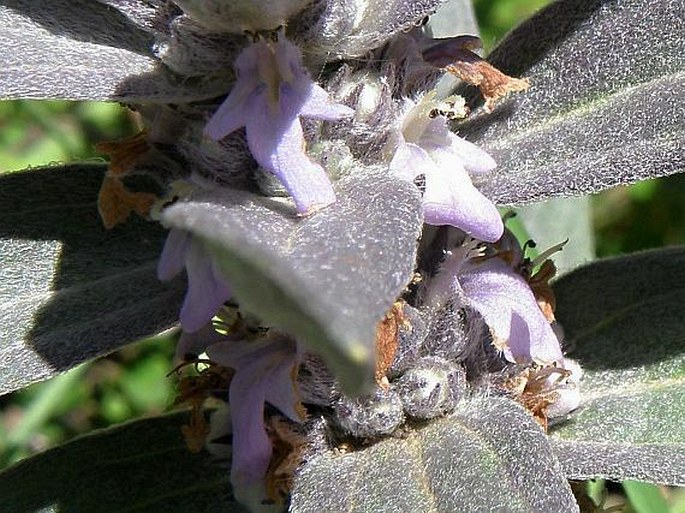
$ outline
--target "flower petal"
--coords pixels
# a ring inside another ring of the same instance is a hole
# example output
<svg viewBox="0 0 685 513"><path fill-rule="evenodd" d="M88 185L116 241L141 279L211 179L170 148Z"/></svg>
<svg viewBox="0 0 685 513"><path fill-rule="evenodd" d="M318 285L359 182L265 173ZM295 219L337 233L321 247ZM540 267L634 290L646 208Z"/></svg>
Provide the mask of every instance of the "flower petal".
<svg viewBox="0 0 685 513"><path fill-rule="evenodd" d="M354 109L344 105L332 102L328 93L321 87L311 82L309 85L307 97L301 108L300 115L304 117L328 121L337 121L341 119L350 117L354 115Z"/></svg>
<svg viewBox="0 0 685 513"><path fill-rule="evenodd" d="M413 182L417 176L422 175L426 176L434 172L435 163L426 152L425 150L415 144L410 143L400 144L395 153L389 166L389 169L392 174L409 182Z"/></svg>
<svg viewBox="0 0 685 513"><path fill-rule="evenodd" d="M335 201L335 194L331 183L323 168L311 160L305 152L305 140L300 122L296 115L297 106L296 99L284 94L280 115L274 119L267 104L255 101L250 108L252 118L247 122L247 135L248 143L254 157L261 166L278 177L295 202L298 212L304 213L316 206L325 206Z"/></svg>
<svg viewBox="0 0 685 513"><path fill-rule="evenodd" d="M191 234L185 231L177 229L171 229L168 235L163 249L160 258L157 269L158 278L163 281L170 280L181 272L185 265L185 256L190 244L192 238Z"/></svg>
<svg viewBox="0 0 685 513"><path fill-rule="evenodd" d="M304 419L304 411L300 401L296 379L296 370L297 362L296 353L292 352L289 358L284 358L282 362L272 372L268 379L268 385L266 395L266 401L273 406L280 410L282 413L295 422L302 422Z"/></svg>
<svg viewBox="0 0 685 513"><path fill-rule="evenodd" d="M204 129L204 134L215 140L219 140L245 125L250 116L248 105L248 99L260 94L264 88L260 83L258 68L259 59L264 57L266 51L268 59L270 53L270 49L265 41L259 41L245 48L236 59L235 66L237 78L228 96L210 119Z"/></svg>
<svg viewBox="0 0 685 513"><path fill-rule="evenodd" d="M427 122L424 118L422 125L417 122L417 128L422 127L421 133L416 135L417 139L416 143L429 152L435 149L445 149L449 148L453 134L449 130L446 120L443 116L438 116L434 118L428 117ZM429 111L423 113L425 117L429 116ZM412 129L410 127L405 127L405 132Z"/></svg>
<svg viewBox="0 0 685 513"><path fill-rule="evenodd" d="M241 500L240 494L252 495L255 488L259 488L264 479L272 454L272 446L264 426L264 405L266 385L261 374L253 369L248 365L235 374L232 378L229 395L233 433L233 447L231 479L237 499Z"/></svg>
<svg viewBox="0 0 685 513"><path fill-rule="evenodd" d="M260 378L260 386L265 387L264 400L278 409L292 420L298 422L303 421L300 409L300 401L296 385L295 373L299 363L299 354L296 342L288 337L272 331L269 335L259 340L242 341L225 341L211 345L206 351L212 360L225 366L233 368L238 372L252 372Z"/></svg>
<svg viewBox="0 0 685 513"><path fill-rule="evenodd" d="M543 363L561 362L563 357L558 339L539 307L528 285L523 278L512 270L507 263L498 258L492 258L480 264L471 264L470 268L458 277L459 284L472 305L483 317L496 338L505 341L508 345L502 350L506 359L513 362L528 362L532 360Z"/></svg>
<svg viewBox="0 0 685 513"><path fill-rule="evenodd" d="M486 152L477 146L453 134L450 134L450 149L454 154L458 156L463 166L469 173L476 174L480 174L489 172L495 169L497 165L494 159Z"/></svg>
<svg viewBox="0 0 685 513"><path fill-rule="evenodd" d="M205 127L205 133L216 140L245 125L248 145L253 156L262 167L278 177L294 200L298 211L303 214L336 201L332 185L323 168L309 158L306 152L306 144L300 122L300 116L329 120L336 120L353 115L353 110L348 107L332 102L325 90L314 83L302 63L300 49L282 37L276 42L260 41L246 48L237 59L236 69L238 76L233 90Z"/></svg>
<svg viewBox="0 0 685 513"><path fill-rule="evenodd" d="M272 446L264 427L264 403L268 402L296 421L300 421L299 404L294 387L294 371L298 364L297 344L289 338L273 332L260 340L223 342L211 345L207 350L210 359L235 370L229 393L233 433L233 453L231 479L237 499L245 503L259 503L259 497L264 498L264 480L272 454Z"/></svg>
<svg viewBox="0 0 685 513"><path fill-rule="evenodd" d="M474 238L488 242L495 242L501 237L504 229L500 215L493 203L475 188L465 170L459 163L455 162L451 152L445 151L433 151L431 156L437 163L430 175L426 175L426 189L423 200L426 224L439 225L450 225L461 229Z"/></svg>
<svg viewBox="0 0 685 513"><path fill-rule="evenodd" d="M231 294L230 288L223 278L217 275L212 258L201 241L194 239L191 244L186 256L186 269L188 277L188 288L180 314L180 319L184 330L192 333L202 328L206 323L212 319L224 302L230 298Z"/></svg>
<svg viewBox="0 0 685 513"><path fill-rule="evenodd" d="M243 81L237 80L229 95L209 120L204 129L204 134L214 140L218 141L241 127L245 126L246 122L250 115L247 105L247 101L251 94L256 94L255 90L256 84L252 81Z"/></svg>

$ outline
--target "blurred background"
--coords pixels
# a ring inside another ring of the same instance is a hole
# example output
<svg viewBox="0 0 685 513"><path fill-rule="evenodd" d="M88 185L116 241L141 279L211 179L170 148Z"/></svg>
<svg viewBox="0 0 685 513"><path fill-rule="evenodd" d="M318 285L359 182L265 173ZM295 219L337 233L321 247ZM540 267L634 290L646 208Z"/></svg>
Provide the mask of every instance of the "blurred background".
<svg viewBox="0 0 685 513"><path fill-rule="evenodd" d="M142 416L158 414L170 408L175 396L175 381L165 376L172 368L173 340L157 337L126 348L106 358L85 364L61 376L0 398L0 469L32 454L63 442L77 435ZM118 104L41 101L16 102L0 102L0 172L10 172L30 167L73 161L104 161L95 153L94 146L98 141L117 139L133 134L137 129L133 115ZM648 181L629 187L619 187L592 198L597 256L608 256L668 245L685 244L685 173L667 178ZM636 483L619 484L595 482L587 486L592 496L599 497L606 489L610 495L607 505L624 504L622 511L644 513L685 513L685 491ZM543 0L475 0L475 6L485 48L489 49L513 26L547 3Z"/></svg>

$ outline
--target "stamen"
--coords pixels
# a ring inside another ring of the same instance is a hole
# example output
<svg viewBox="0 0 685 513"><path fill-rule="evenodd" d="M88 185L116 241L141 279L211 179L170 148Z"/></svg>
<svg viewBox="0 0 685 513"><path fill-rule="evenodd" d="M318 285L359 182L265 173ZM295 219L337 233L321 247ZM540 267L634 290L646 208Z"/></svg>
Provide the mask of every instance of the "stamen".
<svg viewBox="0 0 685 513"><path fill-rule="evenodd" d="M553 254L563 250L564 246L570 241L567 239L551 247L546 250L533 260L530 264L530 268L533 269L544 262L550 258Z"/></svg>
<svg viewBox="0 0 685 513"><path fill-rule="evenodd" d="M515 211L509 210L502 216L503 223L507 224L506 223L507 221L514 218L518 215Z"/></svg>
<svg viewBox="0 0 685 513"><path fill-rule="evenodd" d="M525 252L528 248L533 249L537 247L537 243L533 240L532 239L528 239L524 244L522 248L522 252L525 253Z"/></svg>

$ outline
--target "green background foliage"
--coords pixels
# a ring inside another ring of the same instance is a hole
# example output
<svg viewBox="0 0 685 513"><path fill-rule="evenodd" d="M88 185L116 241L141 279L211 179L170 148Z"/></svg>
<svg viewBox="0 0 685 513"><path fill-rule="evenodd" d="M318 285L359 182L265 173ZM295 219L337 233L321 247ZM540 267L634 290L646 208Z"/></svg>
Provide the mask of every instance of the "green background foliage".
<svg viewBox="0 0 685 513"><path fill-rule="evenodd" d="M157 414L171 408L175 393L175 380L166 375L171 370L174 339L171 335L156 337L126 348L106 358L79 366L67 373L19 392L0 397L0 469L30 455L63 442L79 434L142 416ZM121 138L136 132L136 114L114 103L15 101L0 103L0 172L9 172L34 166L75 161L101 162L104 158L95 152L95 144L100 141ZM591 198L594 235L597 257L616 255L654 247L685 244L685 174L647 181L629 187L618 187ZM485 48L490 49L512 27L544 5L547 0L476 0L474 4ZM627 481L621 489L615 486L607 488L622 493L617 502L627 502L623 511L685 513L685 491ZM594 482L588 488L591 496L598 501L606 489L603 482Z"/></svg>

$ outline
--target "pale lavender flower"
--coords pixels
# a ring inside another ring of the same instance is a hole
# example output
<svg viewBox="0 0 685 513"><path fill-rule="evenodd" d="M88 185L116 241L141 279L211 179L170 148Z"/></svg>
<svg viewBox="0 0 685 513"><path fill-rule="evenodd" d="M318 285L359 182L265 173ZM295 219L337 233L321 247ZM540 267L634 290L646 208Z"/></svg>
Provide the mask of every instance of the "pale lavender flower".
<svg viewBox="0 0 685 513"><path fill-rule="evenodd" d="M235 372L230 385L229 398L233 438L231 480L236 499L255 510L266 497L265 478L272 455L272 444L267 434L264 423L264 403L269 403L294 422L303 422L304 410L301 404L296 383L296 371L299 364L299 353L296 341L282 334L273 331L259 339L214 343L207 348L207 354L211 360L224 366L232 368Z"/></svg>
<svg viewBox="0 0 685 513"><path fill-rule="evenodd" d="M440 105L435 99L435 93L429 93L405 114L395 152L390 163L390 171L396 175L413 182L422 177L425 184L423 203L425 222L432 225L449 225L459 228L474 238L492 243L500 238L503 232L503 224L495 205L474 186L469 175L485 173L493 170L497 165L488 154L476 146L458 137L449 130L445 117L434 112Z"/></svg>
<svg viewBox="0 0 685 513"><path fill-rule="evenodd" d="M166 281L180 273L185 266L187 277L188 287L180 313L180 320L184 331L192 333L201 329L218 311L225 302L231 297L231 289L202 241L185 231L177 229L172 229L167 237L158 265L158 276L160 280Z"/></svg>
<svg viewBox="0 0 685 513"><path fill-rule="evenodd" d="M527 282L507 262L496 256L481 260L472 258L473 243L457 249L446 259L440 272L427 292L426 299L428 304L437 304L452 297L456 297L480 313L490 329L495 346L509 362L523 363L536 362L542 364L560 363L563 359L560 343L549 322L545 317Z"/></svg>
<svg viewBox="0 0 685 513"><path fill-rule="evenodd" d="M219 140L238 129L244 126L250 150L256 161L265 169L277 176L294 200L298 211L304 213L335 201L333 187L324 169L307 155L300 117L334 121L353 115L353 110L343 105L333 103L325 90L313 82L302 63L299 49L281 36L277 42L261 40L244 49L236 60L237 80L229 95L205 127L205 134L215 140Z"/></svg>

